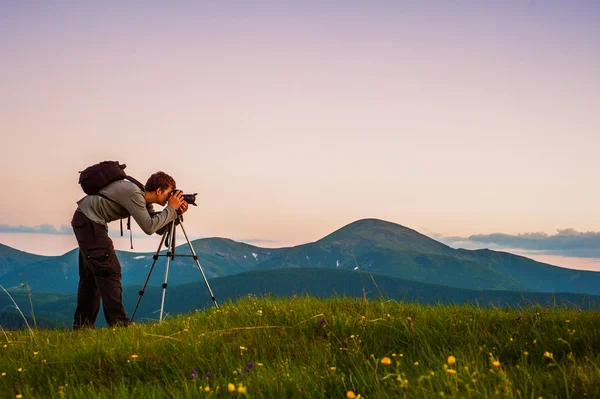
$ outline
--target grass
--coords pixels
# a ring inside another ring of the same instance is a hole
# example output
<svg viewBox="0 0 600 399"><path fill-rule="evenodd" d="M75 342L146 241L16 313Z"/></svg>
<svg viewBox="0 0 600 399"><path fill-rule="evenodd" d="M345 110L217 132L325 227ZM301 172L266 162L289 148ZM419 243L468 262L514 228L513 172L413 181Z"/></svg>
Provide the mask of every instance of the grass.
<svg viewBox="0 0 600 399"><path fill-rule="evenodd" d="M480 308L462 305L428 306L391 301L342 298L321 299L307 296L296 298L251 297L223 304L220 310L214 308L166 319L162 324L140 324L125 328L71 332L44 330L0 332L0 398L30 397L79 398L232 398L361 397L366 398L411 397L519 398L558 397L571 398L600 396L600 316L597 312L574 309L534 307L520 309Z"/></svg>

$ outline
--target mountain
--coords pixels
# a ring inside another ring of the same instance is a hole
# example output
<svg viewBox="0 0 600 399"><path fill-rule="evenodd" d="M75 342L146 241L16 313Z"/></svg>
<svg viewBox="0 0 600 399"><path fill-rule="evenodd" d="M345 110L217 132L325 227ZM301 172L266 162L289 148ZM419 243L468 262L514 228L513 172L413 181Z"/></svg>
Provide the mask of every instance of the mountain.
<svg viewBox="0 0 600 399"><path fill-rule="evenodd" d="M527 287L512 277L497 272L488 266L460 257L456 250L404 226L376 219L363 219L350 224L314 243L302 245L281 251L257 265L257 269L281 268L314 266L357 270L435 284L441 284L470 289L494 289L527 290Z"/></svg>
<svg viewBox="0 0 600 399"><path fill-rule="evenodd" d="M20 269L25 266L50 257L33 254L18 250L2 244L0 244L0 278L7 274Z"/></svg>
<svg viewBox="0 0 600 399"><path fill-rule="evenodd" d="M74 249L61 256L55 257L41 257L41 260L26 265L0 277L0 284L6 287L14 287L20 285L23 281L21 274L35 292L62 293L76 293L79 279L78 268L78 249ZM280 250L261 248L227 239L217 238L207 238L191 242L204 272L208 278L220 277L234 274L250 270L262 261L277 253ZM150 270L155 253L138 253L122 251L116 251L122 267L122 285L135 285L142 286ZM202 276L193 259L189 257L191 252L187 243L176 247L175 260L170 260L168 283L174 285L181 284L202 280ZM166 249L161 249L160 255L156 262L148 284L157 286L163 284L166 261Z"/></svg>
<svg viewBox="0 0 600 399"><path fill-rule="evenodd" d="M503 252L486 249L478 250L457 249L464 259L488 266L497 272L515 279L522 283L530 290L544 292L567 292L600 294L600 273L591 271L569 269L538 262L525 257Z"/></svg>
<svg viewBox="0 0 600 399"><path fill-rule="evenodd" d="M363 219L349 224L315 242L287 248L267 249L222 238L210 238L192 241L192 244L207 278L223 277L253 270L259 270L316 267L347 270L357 270L415 281L476 290L495 290L558 292L600 294L600 273L568 269L542 263L520 256L498 251L454 249L404 226L398 224L376 219ZM58 257L41 257L38 261L19 267L13 266L14 270L0 277L0 283L6 287L17 287L22 281L20 274L24 276L34 292L76 293L78 280L77 249ZM123 268L123 284L141 287L149 272L154 253L117 252ZM202 281L202 277L195 263L191 258L179 255L191 255L187 244L177 246L175 261L170 263L168 282L173 285ZM163 283L166 258L162 255L157 261L150 280L150 286L159 286Z"/></svg>
<svg viewBox="0 0 600 399"><path fill-rule="evenodd" d="M222 306L238 298L250 295L270 295L288 297L307 294L319 297L344 296L374 299L383 297L389 300L416 302L433 305L438 304L471 304L476 306L525 307L537 305L545 306L562 305L587 309L600 307L600 296L594 296L568 293L560 294L491 290L477 291L423 283L357 271L323 268L293 268L289 269L259 270L241 273L236 275L212 279L209 282L218 304ZM33 307L39 323L41 319L46 327L70 328L76 302L76 295L34 294L32 296ZM169 316L214 306L204 282L172 286L167 289L164 311ZM143 296L134 320L138 321L157 320L161 302L162 289L158 287L149 287ZM139 297L139 287L124 287L123 297L126 310L130 317ZM14 292L13 296L23 311L27 316L30 308L29 300L26 292ZM0 295L0 309L8 309L13 304L6 295ZM98 326L104 325L103 314L98 317ZM15 324L14 328L20 328L20 324ZM13 322L19 318L12 317Z"/></svg>

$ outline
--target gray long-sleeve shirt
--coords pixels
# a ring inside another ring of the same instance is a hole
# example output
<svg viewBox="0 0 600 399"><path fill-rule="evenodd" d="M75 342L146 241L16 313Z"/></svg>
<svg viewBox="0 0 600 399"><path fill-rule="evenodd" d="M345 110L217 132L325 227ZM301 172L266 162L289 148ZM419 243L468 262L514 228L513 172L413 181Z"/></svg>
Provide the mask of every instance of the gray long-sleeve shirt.
<svg viewBox="0 0 600 399"><path fill-rule="evenodd" d="M82 212L91 220L104 226L108 230L107 223L127 217L131 215L146 234L151 235L177 217L177 213L175 209L168 205L159 213L155 213L152 204L146 204L145 197L145 193L135 184L126 180L118 180L105 187L99 192L116 202L108 200L98 195L88 195L81 199L77 203Z"/></svg>

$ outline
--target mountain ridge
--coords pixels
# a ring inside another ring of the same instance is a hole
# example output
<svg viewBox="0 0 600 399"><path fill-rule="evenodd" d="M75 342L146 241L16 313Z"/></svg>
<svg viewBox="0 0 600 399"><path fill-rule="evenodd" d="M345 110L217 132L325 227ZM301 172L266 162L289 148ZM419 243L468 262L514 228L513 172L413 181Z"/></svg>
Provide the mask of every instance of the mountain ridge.
<svg viewBox="0 0 600 399"><path fill-rule="evenodd" d="M198 239L191 242L207 278L223 277L254 270L311 267L356 270L427 283L438 284L468 289L488 289L526 291L568 292L600 294L600 273L576 271L542 263L513 254L487 250L455 249L400 224L373 218L366 218L349 223L316 241L291 247L265 248L224 238L214 237ZM77 248L59 257L38 257L35 262L0 276L0 283L11 288L22 282L21 275L39 292L75 292L78 280ZM122 267L124 285L141 285L146 277L155 252L144 252L140 253L117 251ZM197 278L199 272L194 261L188 257L175 257L169 270L169 284L184 284ZM149 286L162 284L164 275L161 266L166 259L161 257L156 263L159 271L154 271ZM176 255L190 255L189 247L185 244L177 246Z"/></svg>

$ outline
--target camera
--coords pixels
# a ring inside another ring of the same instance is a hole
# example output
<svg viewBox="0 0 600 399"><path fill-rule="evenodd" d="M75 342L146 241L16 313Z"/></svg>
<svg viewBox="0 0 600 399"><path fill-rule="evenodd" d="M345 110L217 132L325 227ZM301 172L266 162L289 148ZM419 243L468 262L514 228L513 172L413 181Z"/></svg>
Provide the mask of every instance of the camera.
<svg viewBox="0 0 600 399"><path fill-rule="evenodd" d="M199 193L196 193L192 194L183 194L182 199L190 205L197 206L196 202L196 195ZM176 189L171 191L171 195L172 195L178 191L184 191Z"/></svg>

